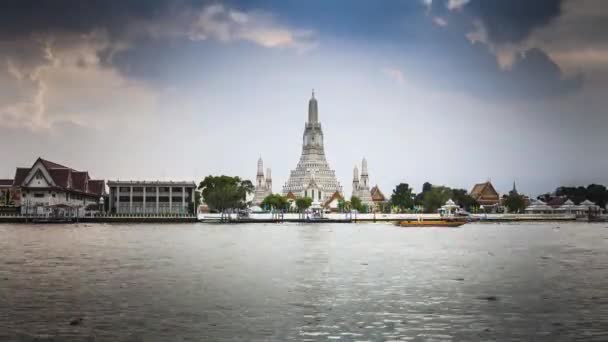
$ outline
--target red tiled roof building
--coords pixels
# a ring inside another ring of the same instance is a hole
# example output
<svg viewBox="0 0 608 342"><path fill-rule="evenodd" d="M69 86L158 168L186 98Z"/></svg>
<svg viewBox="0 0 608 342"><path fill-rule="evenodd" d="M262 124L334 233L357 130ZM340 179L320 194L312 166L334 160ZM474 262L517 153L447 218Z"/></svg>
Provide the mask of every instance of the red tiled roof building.
<svg viewBox="0 0 608 342"><path fill-rule="evenodd" d="M86 208L98 208L102 197L106 194L104 180L92 180L87 171L78 171L72 168L40 158L38 158L30 168L17 168L13 182L13 187L19 189L21 193L21 214L48 214L56 208L70 208L79 215L84 213Z"/></svg>

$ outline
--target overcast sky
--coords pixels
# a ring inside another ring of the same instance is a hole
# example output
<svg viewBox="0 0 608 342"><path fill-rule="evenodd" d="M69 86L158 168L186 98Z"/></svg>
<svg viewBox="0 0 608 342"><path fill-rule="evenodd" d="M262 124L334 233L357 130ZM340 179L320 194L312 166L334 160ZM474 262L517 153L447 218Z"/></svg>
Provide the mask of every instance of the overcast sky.
<svg viewBox="0 0 608 342"><path fill-rule="evenodd" d="M564 185L608 184L608 8L602 0L419 0L379 1L357 0L162 1L3 0L0 9L0 178L12 178L16 166L30 166L38 156L90 172L93 177L107 179L164 179L200 181L207 174L229 174L254 179L259 155L273 171L275 192L280 192L289 172L298 162L310 91L314 87L325 137L327 159L350 196L353 166L366 156L372 184L378 184L387 195L398 182L407 182L419 192L424 181L471 190L472 184L490 179L504 193L515 180L520 191L534 195Z"/></svg>

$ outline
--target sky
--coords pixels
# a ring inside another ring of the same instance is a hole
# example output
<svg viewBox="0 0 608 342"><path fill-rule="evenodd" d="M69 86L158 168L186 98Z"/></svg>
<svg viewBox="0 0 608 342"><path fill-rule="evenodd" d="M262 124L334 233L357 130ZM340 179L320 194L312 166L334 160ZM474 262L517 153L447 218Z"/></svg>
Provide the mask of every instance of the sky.
<svg viewBox="0 0 608 342"><path fill-rule="evenodd" d="M601 0L347 0L252 0L248 1L144 0L3 0L0 9L0 178L12 178L16 167L31 166L38 156L88 172L95 178L110 180L200 180L207 175L228 174L254 180L259 156L272 168L274 191L278 193L299 160L308 103L313 87L319 104L319 118L324 128L326 156L347 194L351 195L352 169L364 156L369 163L370 181L388 195L397 183L406 182L419 192L423 182L471 190L473 184L490 180L500 192L507 192L515 181L520 192L535 195L566 185L608 184L608 14Z"/></svg>

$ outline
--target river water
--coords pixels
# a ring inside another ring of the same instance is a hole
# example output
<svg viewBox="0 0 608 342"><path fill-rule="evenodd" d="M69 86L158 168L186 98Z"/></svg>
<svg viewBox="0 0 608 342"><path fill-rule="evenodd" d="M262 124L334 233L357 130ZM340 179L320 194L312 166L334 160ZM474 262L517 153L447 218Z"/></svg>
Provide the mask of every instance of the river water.
<svg viewBox="0 0 608 342"><path fill-rule="evenodd" d="M422 229L398 228L388 224L348 224L306 225L289 224L223 225L193 224L165 225L0 225L0 341L44 340L69 341L396 341L608 341L608 224L546 223L542 224L469 224L457 229L426 228ZM71 320L82 318L78 325L69 325Z"/></svg>

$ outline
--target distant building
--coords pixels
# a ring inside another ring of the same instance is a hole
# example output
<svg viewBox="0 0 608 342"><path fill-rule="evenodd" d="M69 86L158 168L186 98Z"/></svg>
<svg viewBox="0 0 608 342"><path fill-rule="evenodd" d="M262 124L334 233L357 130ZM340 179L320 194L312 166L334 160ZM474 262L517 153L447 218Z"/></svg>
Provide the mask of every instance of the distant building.
<svg viewBox="0 0 608 342"><path fill-rule="evenodd" d="M361 199L362 204L366 206L371 209L374 205L371 194L369 184L369 177L366 158L363 158L362 163L361 174L360 178L357 166L354 167L353 174L353 189L352 196L355 196Z"/></svg>
<svg viewBox="0 0 608 342"><path fill-rule="evenodd" d="M288 192L285 196L289 204L291 209L295 209L296 207L296 206L295 202L297 198L292 192Z"/></svg>
<svg viewBox="0 0 608 342"><path fill-rule="evenodd" d="M374 205L374 210L377 211L382 211L382 209L385 203L387 203L387 199L386 198L379 188L376 184L370 191Z"/></svg>
<svg viewBox="0 0 608 342"><path fill-rule="evenodd" d="M509 191L509 195L514 196L520 195L519 194L517 190L515 181L514 180L512 189L513 190Z"/></svg>
<svg viewBox="0 0 608 342"><path fill-rule="evenodd" d="M554 213L554 208L548 205L544 201L540 200L534 200L529 206L524 209L525 213L530 214L550 214Z"/></svg>
<svg viewBox="0 0 608 342"><path fill-rule="evenodd" d="M261 156L258 161L256 179L254 197L251 203L255 206L259 206L262 202L267 196L272 194L272 185L271 168L267 168L266 175L264 175L263 165L263 161Z"/></svg>
<svg viewBox="0 0 608 342"><path fill-rule="evenodd" d="M327 199L323 205L323 208L332 212L338 212L340 208L339 207L339 203L344 200L343 196L338 192L335 192L331 197Z"/></svg>
<svg viewBox="0 0 608 342"><path fill-rule="evenodd" d="M569 199L565 196L557 196L550 199L550 200L546 202L547 205L555 209L562 207L568 200Z"/></svg>
<svg viewBox="0 0 608 342"><path fill-rule="evenodd" d="M488 181L483 183L475 184L470 193L470 195L479 205L484 207L485 210L496 210L500 204L500 197L498 193L490 181Z"/></svg>
<svg viewBox="0 0 608 342"><path fill-rule="evenodd" d="M553 212L557 213L570 214L574 214L580 217L586 217L590 215L598 215L602 214L604 210L593 202L589 200L585 200L579 204L575 206L574 202L568 199L561 206L557 207L552 207ZM530 207L525 210L528 211Z"/></svg>
<svg viewBox="0 0 608 342"><path fill-rule="evenodd" d="M19 187L14 186L14 179L0 179L0 212L17 212L20 205L20 192Z"/></svg>
<svg viewBox="0 0 608 342"><path fill-rule="evenodd" d="M109 193L109 204L110 212L118 214L195 214L195 194L196 184L192 182L154 181L108 181Z"/></svg>
<svg viewBox="0 0 608 342"><path fill-rule="evenodd" d="M335 171L331 169L326 159L324 148L324 138L322 128L318 118L318 105L313 92L312 97L309 102L308 113L308 120L305 124L302 146L302 153L299 161L295 169L291 171L289 177L282 190L282 194L286 196L290 194L296 197L308 197L313 199L313 203L321 205L331 197L336 192L342 193L342 188L335 175Z"/></svg>
<svg viewBox="0 0 608 342"><path fill-rule="evenodd" d="M13 184L13 191L20 192L20 206L22 214L29 214L59 216L82 216L87 211L99 211L102 198L106 193L104 180L92 180L87 171L78 171L72 168L40 158L38 158L30 168L17 168Z"/></svg>

